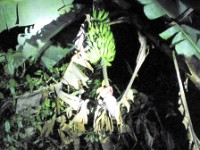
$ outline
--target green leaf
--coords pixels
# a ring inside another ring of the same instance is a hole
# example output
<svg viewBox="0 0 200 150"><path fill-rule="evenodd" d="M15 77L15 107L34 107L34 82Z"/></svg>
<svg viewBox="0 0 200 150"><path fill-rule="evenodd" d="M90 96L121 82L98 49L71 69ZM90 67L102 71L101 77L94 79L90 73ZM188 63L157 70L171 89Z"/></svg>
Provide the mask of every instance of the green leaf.
<svg viewBox="0 0 200 150"><path fill-rule="evenodd" d="M42 72L42 70L37 70L34 74L39 76L42 75L43 70Z"/></svg>
<svg viewBox="0 0 200 150"><path fill-rule="evenodd" d="M184 5L180 2L173 1L159 0L138 0L140 3L144 5L144 12L147 17L151 20L159 18L164 16L170 18L175 18L180 15L180 14L186 10L186 6Z"/></svg>
<svg viewBox="0 0 200 150"><path fill-rule="evenodd" d="M7 58L7 66L6 64L8 72L11 76L12 75L14 74L15 65L14 67L14 55L13 54L9 52L7 55L6 60Z"/></svg>
<svg viewBox="0 0 200 150"><path fill-rule="evenodd" d="M197 44L199 40L198 40L197 36L200 32L200 31L194 29L188 26L180 26L177 24L175 24L175 25L171 27L165 31L160 34L160 37L166 40L172 37L173 37L172 44L174 47L175 45L176 52L180 55L182 55L186 57L190 57L195 56L200 60L200 49Z"/></svg>
<svg viewBox="0 0 200 150"><path fill-rule="evenodd" d="M145 14L149 14L147 16L150 20L158 18L167 14L167 13L162 7L158 7L158 5L160 4L156 3L151 3L151 4L144 6L144 10ZM154 8L156 8L157 6L157 9Z"/></svg>
<svg viewBox="0 0 200 150"><path fill-rule="evenodd" d="M35 132L35 131L34 127L27 127L25 130L27 137L28 137L32 136Z"/></svg>
<svg viewBox="0 0 200 150"><path fill-rule="evenodd" d="M10 79L9 82L9 88L12 95L15 95L15 91L16 81L14 79Z"/></svg>
<svg viewBox="0 0 200 150"><path fill-rule="evenodd" d="M10 146L9 149L10 150L17 150L14 146Z"/></svg>
<svg viewBox="0 0 200 150"><path fill-rule="evenodd" d="M179 31L179 28L177 26L173 26L169 28L163 32L159 34L162 39L166 40L173 36L175 34Z"/></svg>
<svg viewBox="0 0 200 150"><path fill-rule="evenodd" d="M17 3L7 3L5 6L5 3L0 3L0 15L1 13L0 18L1 22L0 23L0 32L1 32L6 29L9 29L15 26L16 24L17 17L17 13L16 9L17 7Z"/></svg>
<svg viewBox="0 0 200 150"><path fill-rule="evenodd" d="M55 108L56 107L56 103L54 102L52 102L52 106L50 107Z"/></svg>
<svg viewBox="0 0 200 150"><path fill-rule="evenodd" d="M26 79L29 84L32 80L31 76L28 74L27 73L26 78Z"/></svg>
<svg viewBox="0 0 200 150"><path fill-rule="evenodd" d="M90 136L90 140L93 144L94 140L94 134L91 134Z"/></svg>
<svg viewBox="0 0 200 150"><path fill-rule="evenodd" d="M45 100L45 105L46 107L50 107L50 99L46 99L48 100Z"/></svg>
<svg viewBox="0 0 200 150"><path fill-rule="evenodd" d="M147 17L147 18L151 20L156 19L160 17L168 14L168 12L155 0L138 0L140 3L144 5L144 12Z"/></svg>
<svg viewBox="0 0 200 150"><path fill-rule="evenodd" d="M13 137L11 137L8 133L6 137L7 142L11 143L13 141Z"/></svg>
<svg viewBox="0 0 200 150"><path fill-rule="evenodd" d="M23 118L19 116L18 118L17 116L17 124L19 128L23 128L22 119Z"/></svg>
<svg viewBox="0 0 200 150"><path fill-rule="evenodd" d="M10 127L11 129L10 125L10 122L7 120L6 119L5 126L5 130L6 132L10 132Z"/></svg>
<svg viewBox="0 0 200 150"><path fill-rule="evenodd" d="M200 30L195 29L187 25L180 25L177 23L172 22L171 27L170 27L160 34L160 37L164 39L165 40L172 39L171 44L171 45L175 47L176 52L180 55L184 56L185 62L187 65L187 71L188 69L190 73L189 78L194 82L197 87L200 87L200 77L198 73L199 67L198 65L200 60L200 39L199 41ZM145 14L149 19L155 19L159 17L166 16L166 15L170 18L176 18L173 16L178 16L187 8L179 1L178 5L173 5L174 1L170 1L160 0L159 1L153 0L138 0L140 3L144 5L144 8ZM152 7L153 4L153 8L149 9L149 11L146 7ZM153 12L152 14L151 9L155 9L156 10L152 10ZM159 13L154 13L154 11L155 11ZM159 10L164 10L162 11Z"/></svg>
<svg viewBox="0 0 200 150"><path fill-rule="evenodd" d="M42 132L42 126L39 124L36 126L37 128L40 132L41 134Z"/></svg>
<svg viewBox="0 0 200 150"><path fill-rule="evenodd" d="M176 47L175 48L177 52L179 55L183 55L187 57L196 56L199 60L200 58L200 52L199 45L200 47L200 42L197 35L200 33L200 31L194 29L188 26L184 25L180 26L180 25L175 23L174 25L166 30L160 34L160 37L166 40L174 36L173 40L172 41L172 45ZM140 3L144 5L144 11L146 16L150 19L155 19L163 16L166 15L169 17L173 17L171 16L170 16L168 11L165 9L168 5L167 4L163 5L161 5L162 0L159 2L155 0L138 0Z"/></svg>
<svg viewBox="0 0 200 150"><path fill-rule="evenodd" d="M10 79L9 81L9 85L13 87L16 85L16 81L14 79Z"/></svg>

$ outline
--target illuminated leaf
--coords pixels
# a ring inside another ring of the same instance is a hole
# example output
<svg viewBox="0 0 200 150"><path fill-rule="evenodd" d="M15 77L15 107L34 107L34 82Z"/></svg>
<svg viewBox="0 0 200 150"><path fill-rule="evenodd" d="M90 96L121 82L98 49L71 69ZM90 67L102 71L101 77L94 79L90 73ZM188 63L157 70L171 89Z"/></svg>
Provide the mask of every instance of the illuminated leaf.
<svg viewBox="0 0 200 150"><path fill-rule="evenodd" d="M33 57L31 58L36 61L39 59L39 62L49 69L57 63L63 58L71 51L74 50L74 46L69 46L66 48L61 47L60 45L54 46L50 40L68 25L76 19L76 17L75 17L82 7L77 8L74 4L73 8L74 7L73 11L67 12L64 13L66 14L59 15L59 17L54 20L50 18L42 19L42 21L47 21L44 23L38 22L33 26L25 29L25 33L21 34L18 35L18 41L19 45L16 46L16 48L17 52L22 54L21 56L16 59L15 60L16 64L14 67L16 68L22 65L26 59L27 60L29 57ZM66 5L66 7L71 7L70 5ZM54 0L50 0L54 2L56 1Z"/></svg>
<svg viewBox="0 0 200 150"><path fill-rule="evenodd" d="M68 94L60 90L61 91L57 91L57 94L60 99L61 99L72 108L74 109L72 110L79 110L81 106L82 102L82 100L78 97Z"/></svg>
<svg viewBox="0 0 200 150"><path fill-rule="evenodd" d="M155 19L167 14L166 10L161 7L159 3L155 0L138 0L141 4L145 5L144 7L144 11L148 18L152 20L153 19Z"/></svg>
<svg viewBox="0 0 200 150"><path fill-rule="evenodd" d="M52 20L58 17L62 12L57 11L61 8L62 8L66 11L70 11L69 10L71 6L69 5L72 4L72 0L50 0L47 2L43 0L33 0L35 1L29 0L1 0L0 3L0 21L1 19L0 28L0 32L4 31L3 30L12 28L16 26L25 26L34 24L37 22L41 22L45 20L46 19L50 19ZM68 5L68 8L62 6L67 5ZM62 9L60 10L63 11Z"/></svg>
<svg viewBox="0 0 200 150"><path fill-rule="evenodd" d="M89 100L85 100L82 104L80 110L78 114L76 114L76 115L73 120L73 121L78 123L87 124L88 122L88 117L89 111L87 107L87 102L88 104Z"/></svg>
<svg viewBox="0 0 200 150"><path fill-rule="evenodd" d="M70 85L76 89L81 89L81 84L87 87L86 81L89 79L78 67L76 64L71 61L69 65L64 74L62 82L67 85L69 84Z"/></svg>

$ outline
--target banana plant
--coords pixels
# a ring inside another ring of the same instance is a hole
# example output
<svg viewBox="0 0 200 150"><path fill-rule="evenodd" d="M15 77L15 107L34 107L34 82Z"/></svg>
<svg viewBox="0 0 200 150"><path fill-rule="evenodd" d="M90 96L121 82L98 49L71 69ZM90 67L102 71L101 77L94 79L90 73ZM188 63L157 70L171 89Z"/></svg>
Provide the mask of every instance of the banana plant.
<svg viewBox="0 0 200 150"><path fill-rule="evenodd" d="M116 98L113 95L113 91L112 87L105 83L106 79L108 84L108 77L105 78L105 70L107 75L106 67L111 66L111 62L114 60L115 52L115 45L113 36L110 30L110 26L107 24L109 21L108 17L108 13L102 10L94 10L92 17L86 14L86 23L88 23L88 31L83 24L82 24L76 39L74 42L77 49L76 54L72 58L60 82L55 86L55 90L59 99L65 102L68 107L66 109L67 114L67 118L63 116L66 119L70 120L68 124L64 121L60 121L61 125L59 131L61 138L63 142L68 143L68 137L64 136L64 132L67 132L70 137L78 137L86 132L85 126L88 122L88 117L91 113L87 107L87 104L93 100L89 99L83 100L81 95L85 92L83 87L88 87L87 82L89 79L82 71L79 66L87 68L93 72L94 70L90 64L90 63L96 67L100 65L103 69L104 81L101 86L96 92L103 98L103 102L98 96L97 98L98 102L94 110L93 131L98 134L112 133L114 129L113 119L115 119L119 128L119 132L122 132L122 127L123 121L121 113L121 107L126 107L129 113L130 107L128 100L134 100L133 93L129 86L128 91L121 101L117 102ZM62 90L64 85L72 87L75 90L74 93L70 94ZM142 48L143 51L146 50L146 43L143 43ZM145 58L140 61L139 59L139 67L143 62ZM77 114L72 115L72 111L77 111ZM142 53L142 57L144 56ZM136 72L139 70L138 68Z"/></svg>
<svg viewBox="0 0 200 150"><path fill-rule="evenodd" d="M139 34L139 40L141 44L137 60L137 65L132 78L121 100L117 101L113 94L113 88L109 85L106 67L110 66L115 56L115 43L113 35L110 28L108 16L109 14L103 10L94 10L92 15L86 15L86 19L85 23L88 24L88 29L85 24L82 24L76 39L74 41L76 50L59 82L44 89L43 88L35 98L43 97L41 92L50 90L55 91L57 103L62 103L63 105L62 114L60 105L57 108L57 114L45 122L41 131L42 136L47 137L52 133L55 123L59 123L58 132L63 143L68 144L72 142L76 145L77 138L84 134L88 133L86 126L88 123L89 117L93 119L93 127L92 132L99 135L101 141L106 135L115 131L115 125L114 121L116 120L119 133L123 133L124 123L122 115L122 107L127 109L128 114L130 110L130 100L134 103L134 91L130 89L133 82L136 77L141 66L148 54L148 47L145 38ZM90 75L96 70L92 67L98 68L97 67L101 66L103 71L104 80L101 87L97 91L97 95L94 99L90 99L85 96L86 89L88 88L88 80L91 80ZM35 32L33 27L31 32L26 31L25 37L22 35L19 36L19 41L22 41L18 49L20 51L24 54L25 58L34 57L36 58L39 53L34 46L31 50L32 54L30 54L26 48L31 48L31 46L28 47L30 36L30 41L38 43L34 39L33 33L40 33L40 31ZM17 113L27 108L20 108L24 100L32 100L31 94L23 99L22 98L17 100ZM88 104L93 103L96 101L95 106L89 109ZM42 29L48 29L48 25L47 25ZM48 41L49 34L48 33L46 41ZM41 50L46 47L41 46ZM49 51L48 47L45 52ZM82 98L84 93L84 99ZM100 99L100 95L102 99Z"/></svg>

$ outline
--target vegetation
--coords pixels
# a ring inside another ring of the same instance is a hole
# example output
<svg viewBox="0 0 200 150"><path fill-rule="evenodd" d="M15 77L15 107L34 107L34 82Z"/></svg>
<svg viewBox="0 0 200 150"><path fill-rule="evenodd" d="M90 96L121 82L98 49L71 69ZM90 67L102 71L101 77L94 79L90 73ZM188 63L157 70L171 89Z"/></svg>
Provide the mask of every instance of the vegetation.
<svg viewBox="0 0 200 150"><path fill-rule="evenodd" d="M179 1L168 2L152 0L124 1L113 0L109 2L101 0L83 2L68 0L50 0L46 3L41 0L5 0L0 2L0 6L2 11L0 27L0 76L0 149L84 149L145 149L165 149L169 150L178 149L196 150L200 148L197 125L193 122L199 118L191 115L187 99L192 95L191 86L198 98L200 87L200 79L199 70L200 54L199 29L196 25L195 20L199 10L195 8L192 13L187 13L187 5ZM157 73L149 73L154 70L154 66L158 67ZM180 130L174 134L176 124ZM169 69L170 75L164 72ZM129 48L130 44L135 46ZM167 67L165 61L170 65ZM194 19L194 23L189 21ZM8 39L9 35L13 39ZM162 102L158 101L162 97Z"/></svg>

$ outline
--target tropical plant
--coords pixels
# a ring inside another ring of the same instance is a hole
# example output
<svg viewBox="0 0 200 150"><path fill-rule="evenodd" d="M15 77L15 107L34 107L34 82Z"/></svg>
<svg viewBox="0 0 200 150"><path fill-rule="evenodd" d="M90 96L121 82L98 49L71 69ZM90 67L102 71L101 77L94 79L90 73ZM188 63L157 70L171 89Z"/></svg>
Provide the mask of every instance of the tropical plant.
<svg viewBox="0 0 200 150"><path fill-rule="evenodd" d="M47 2L42 0L2 0L0 4L1 12L0 35L19 27L24 28L24 33L19 33L16 38L17 44L7 50L0 49L0 90L0 125L1 129L0 140L0 148L5 149L82 149L165 149L169 150L178 149L186 149L193 150L200 149L200 144L191 119L186 97L187 84L183 87L180 70L199 88L200 84L199 66L200 55L199 28L194 28L193 24L188 22L188 18L193 19L187 10L187 6L180 1L150 0L125 1L111 0L109 4L101 0L88 1L81 3L75 0L51 0ZM172 57L175 68L172 73L177 75L177 83L179 90L175 91L178 104L177 109L183 117L182 122L187 135L186 139L189 144L185 147L180 146L176 141L174 135L166 127L166 118L178 115L174 113L167 113L164 118L159 112L158 104L149 96L137 89L137 78L145 67L145 61L152 52L153 44ZM137 35L135 40L130 41L136 45L141 44L137 53L131 57L132 66L127 63L127 68L132 75L130 81L126 76L125 87L119 84L122 77L114 81L114 76L108 73L114 69L120 68L119 60L124 56L119 54L119 43L127 40L124 45L131 39L119 39L119 33L114 31L118 24L135 27ZM157 32L150 31L146 22L151 23L155 20L163 23L161 28ZM145 18L142 11L134 8L144 8L144 13L150 21ZM193 8L193 13L197 12ZM130 67L135 67L133 71ZM0 43L0 47L4 45Z"/></svg>

